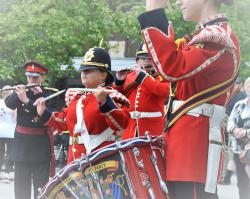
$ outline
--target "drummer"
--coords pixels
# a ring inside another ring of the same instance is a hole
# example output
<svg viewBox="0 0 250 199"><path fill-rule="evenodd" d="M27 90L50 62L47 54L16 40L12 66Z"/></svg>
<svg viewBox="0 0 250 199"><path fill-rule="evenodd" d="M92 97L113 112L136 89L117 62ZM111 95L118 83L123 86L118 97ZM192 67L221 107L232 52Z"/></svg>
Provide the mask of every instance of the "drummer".
<svg viewBox="0 0 250 199"><path fill-rule="evenodd" d="M148 53L145 43L141 43L138 48L136 54L136 66L130 71L118 71L116 74L116 78L114 88L125 95L129 100L131 105L129 110L131 117L128 127L122 132L122 140L132 138L145 135L145 132L149 131L151 135L161 135L163 131L164 125L164 104L169 93L169 83L163 80L153 65Z"/></svg>
<svg viewBox="0 0 250 199"><path fill-rule="evenodd" d="M118 92L110 96L108 92L106 92L105 87L113 82L113 77L111 71L111 61L109 53L102 48L95 47L88 50L80 67L82 84L87 88L97 89L95 93L85 93L80 90L70 90L65 94L71 99L67 101L68 107L61 112L50 112L46 109L43 98L38 100L37 111L40 116L39 122L48 126L64 131L69 130L70 139L68 153L68 163L79 157L84 153L89 153L99 148L114 142L116 137L116 131L121 131L126 128L130 117L125 105L129 103L124 96L123 96Z"/></svg>
<svg viewBox="0 0 250 199"><path fill-rule="evenodd" d="M217 181L220 175L222 147L223 138L220 125L224 115L224 106L230 89L234 83L238 75L240 56L239 46L235 35L232 30L228 21L227 17L219 12L221 3L232 4L233 0L198 0L194 1L186 0L176 0L185 21L193 21L197 23L196 29L194 33L184 39L182 45L177 46L175 42L173 28L167 17L163 8L167 5L168 0L146 0L147 11L139 16L139 20L141 28L141 32L148 49L153 62L160 73L164 78L171 82L171 90L172 94L169 101L172 105L168 113L165 138L166 175L169 191L172 199L218 199L217 190Z"/></svg>

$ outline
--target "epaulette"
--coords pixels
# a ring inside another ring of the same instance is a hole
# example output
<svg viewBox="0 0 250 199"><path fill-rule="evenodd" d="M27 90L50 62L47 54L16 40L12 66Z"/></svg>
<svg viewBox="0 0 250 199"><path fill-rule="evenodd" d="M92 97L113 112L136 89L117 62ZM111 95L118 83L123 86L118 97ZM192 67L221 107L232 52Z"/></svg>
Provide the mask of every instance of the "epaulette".
<svg viewBox="0 0 250 199"><path fill-rule="evenodd" d="M59 90L55 88L45 87L43 88L46 90L53 91L54 92L58 92Z"/></svg>

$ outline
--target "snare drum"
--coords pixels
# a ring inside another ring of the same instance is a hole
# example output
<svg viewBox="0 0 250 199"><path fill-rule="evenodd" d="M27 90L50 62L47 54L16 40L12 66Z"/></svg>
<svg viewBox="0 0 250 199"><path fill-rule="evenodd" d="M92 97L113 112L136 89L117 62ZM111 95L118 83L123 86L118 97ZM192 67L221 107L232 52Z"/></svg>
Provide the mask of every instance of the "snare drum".
<svg viewBox="0 0 250 199"><path fill-rule="evenodd" d="M105 199L142 198L155 198L159 199L164 198L168 198L166 185L164 181L164 161L161 152L161 147L163 142L162 138L158 137L152 138L148 136L123 141L107 146L92 153L73 162L58 173L40 192L39 198L43 199L50 198L78 198L76 199L89 198L97 199L101 198Z"/></svg>

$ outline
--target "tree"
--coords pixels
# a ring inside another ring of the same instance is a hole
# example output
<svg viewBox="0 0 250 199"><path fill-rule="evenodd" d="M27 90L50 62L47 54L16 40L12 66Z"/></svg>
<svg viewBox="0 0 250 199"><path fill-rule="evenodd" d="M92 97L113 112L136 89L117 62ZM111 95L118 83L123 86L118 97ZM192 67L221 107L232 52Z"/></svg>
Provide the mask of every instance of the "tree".
<svg viewBox="0 0 250 199"><path fill-rule="evenodd" d="M227 14L229 18L229 20L238 38L241 50L241 61L240 76L244 79L245 79L250 76L250 67L248 64L250 61L250 22L249 20L250 16L249 12L250 2L249 0L242 0L240 1L235 1L234 6L231 8L225 6L223 9Z"/></svg>
<svg viewBox="0 0 250 199"><path fill-rule="evenodd" d="M121 0L112 1L110 0L112 9L114 10L113 19L114 27L113 31L118 32L120 32L123 36L128 37L132 37L138 41L141 41L142 38L141 38L139 26L137 19L138 16L145 11L145 1L143 0L131 1L133 0L125 1L125 3ZM175 29L176 37L177 38L183 37L186 34L191 33L194 29L194 24L185 22L182 18L180 11L177 9L175 4L172 4L172 9L166 11L169 18L173 23Z"/></svg>
<svg viewBox="0 0 250 199"><path fill-rule="evenodd" d="M139 42L141 41L141 37L137 17L141 13L145 11L145 0L139 0L63 0L0 0L1 9L0 10L0 78L6 81L20 82L24 79L21 66L27 59L35 59L47 65L50 70L49 79L51 82L65 75L70 75L72 71L72 57L79 56L83 56L83 50L98 45L99 41L104 38L104 47L108 48L107 42L111 33L119 33L125 38ZM240 42L242 58L241 65L241 75L244 77L250 76L250 70L246 63L249 62L250 42L250 29L248 9L250 2L247 0L236 1L234 8L222 7L228 14L234 30L235 30ZM183 21L180 11L176 8L175 1L171 1L173 9L166 9L166 11L169 18L173 23L177 39L194 30L194 24ZM64 71L59 70L61 65L69 65L68 70Z"/></svg>
<svg viewBox="0 0 250 199"><path fill-rule="evenodd" d="M21 65L26 61L30 59L38 60L48 66L51 72L49 75L49 80L52 81L66 73L60 70L60 65L67 65L71 66L72 62L71 58L75 56L83 56L83 49L87 49L98 44L101 38L107 38L110 33L111 20L110 15L110 10L104 0L94 0L76 1L78 0L64 1L42 0L34 1L22 1L13 5L9 12L0 14L1 21L0 22L0 75L1 79L8 80L20 81L24 78L21 74Z"/></svg>

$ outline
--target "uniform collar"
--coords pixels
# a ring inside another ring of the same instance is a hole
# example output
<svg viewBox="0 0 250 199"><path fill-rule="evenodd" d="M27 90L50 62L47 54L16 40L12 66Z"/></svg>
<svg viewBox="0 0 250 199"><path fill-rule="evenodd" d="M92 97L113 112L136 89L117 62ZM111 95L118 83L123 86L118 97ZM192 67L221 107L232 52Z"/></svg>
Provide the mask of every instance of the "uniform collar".
<svg viewBox="0 0 250 199"><path fill-rule="evenodd" d="M208 26L219 23L226 22L228 21L227 16L224 14L216 14L216 15L206 18L199 23L197 24L196 29L197 30L205 28L207 26Z"/></svg>

